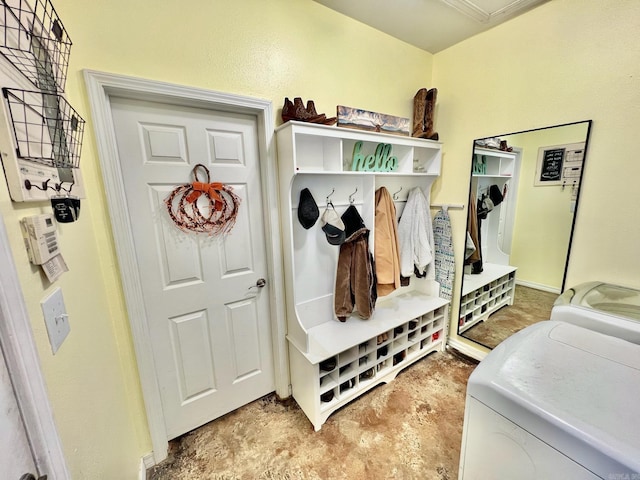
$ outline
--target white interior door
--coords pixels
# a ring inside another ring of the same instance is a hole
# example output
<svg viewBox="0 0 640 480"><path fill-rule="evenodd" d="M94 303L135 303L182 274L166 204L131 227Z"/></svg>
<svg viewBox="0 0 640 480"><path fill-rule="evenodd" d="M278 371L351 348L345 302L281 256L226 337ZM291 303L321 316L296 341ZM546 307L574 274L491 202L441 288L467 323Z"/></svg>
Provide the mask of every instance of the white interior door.
<svg viewBox="0 0 640 480"><path fill-rule="evenodd" d="M173 438L224 414L274 390L275 386L269 302L269 282L262 288L255 287L259 280L269 278L266 259L256 118L249 115L227 113L203 109L112 97L111 102L114 125L125 190L153 353L168 438ZM192 171L195 164L204 164L211 171L211 181L231 185L241 201L237 222L231 233L224 237L209 237L203 234L183 233L172 224L163 201L177 185L193 182Z"/></svg>
<svg viewBox="0 0 640 480"><path fill-rule="evenodd" d="M2 350L0 348L0 413L0 459L0 465L2 469L2 478L9 480L18 480L26 473L36 474L36 468L30 447L27 435L9 375Z"/></svg>

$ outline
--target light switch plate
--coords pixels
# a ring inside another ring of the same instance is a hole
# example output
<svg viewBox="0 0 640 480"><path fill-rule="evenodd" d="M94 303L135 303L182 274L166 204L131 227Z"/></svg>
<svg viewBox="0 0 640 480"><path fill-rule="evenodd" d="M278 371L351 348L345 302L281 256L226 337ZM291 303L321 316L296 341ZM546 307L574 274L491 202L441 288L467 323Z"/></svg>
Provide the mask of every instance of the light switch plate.
<svg viewBox="0 0 640 480"><path fill-rule="evenodd" d="M63 342L70 332L70 327L61 289L57 288L46 298L41 303L44 317L53 354L57 352Z"/></svg>

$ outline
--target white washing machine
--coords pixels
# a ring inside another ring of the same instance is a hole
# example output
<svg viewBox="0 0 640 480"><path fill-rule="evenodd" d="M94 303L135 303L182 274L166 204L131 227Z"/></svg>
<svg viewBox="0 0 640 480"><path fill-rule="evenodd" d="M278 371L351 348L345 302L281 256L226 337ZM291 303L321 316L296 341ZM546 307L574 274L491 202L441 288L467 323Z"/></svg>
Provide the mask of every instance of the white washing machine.
<svg viewBox="0 0 640 480"><path fill-rule="evenodd" d="M544 321L522 330L500 344L476 367L468 382L459 474L461 480L640 479L640 345L564 322Z"/></svg>
<svg viewBox="0 0 640 480"><path fill-rule="evenodd" d="M599 282L591 282L581 284L564 292L555 302L551 315L551 320L569 322L579 326L621 338L640 345L640 290Z"/></svg>

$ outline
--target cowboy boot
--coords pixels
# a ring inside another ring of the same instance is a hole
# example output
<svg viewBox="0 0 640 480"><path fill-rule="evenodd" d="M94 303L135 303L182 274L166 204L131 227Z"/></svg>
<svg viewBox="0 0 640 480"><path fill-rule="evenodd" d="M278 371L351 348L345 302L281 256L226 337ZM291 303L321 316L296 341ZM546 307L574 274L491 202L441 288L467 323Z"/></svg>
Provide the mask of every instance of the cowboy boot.
<svg viewBox="0 0 640 480"><path fill-rule="evenodd" d="M281 115L282 119L285 123L290 120L294 120L295 118L294 114L295 110L293 103L290 101L288 97L285 97Z"/></svg>
<svg viewBox="0 0 640 480"><path fill-rule="evenodd" d="M433 88L427 91L426 98L425 108L424 127L424 133L422 137L433 140L438 140L439 138L438 133L434 132L433 129L435 109L436 100L437 96L437 88Z"/></svg>
<svg viewBox="0 0 640 480"><path fill-rule="evenodd" d="M307 100L307 106L306 110L310 115L320 118L316 121L311 121L314 123L321 123L327 125L331 125L337 122L337 117L325 118L325 114L318 114L316 110L314 100Z"/></svg>
<svg viewBox="0 0 640 480"><path fill-rule="evenodd" d="M301 121L321 123L326 117L324 114L318 115L311 115L307 110L304 105L302 100L299 96L294 99L294 106L295 112L294 114L296 119Z"/></svg>
<svg viewBox="0 0 640 480"><path fill-rule="evenodd" d="M318 114L316 110L314 101L312 100L308 100L306 110L310 115L315 117L319 115Z"/></svg>
<svg viewBox="0 0 640 480"><path fill-rule="evenodd" d="M414 107L413 124L412 137L421 137L424 132L425 103L427 92L427 88L423 88L418 91L414 97Z"/></svg>

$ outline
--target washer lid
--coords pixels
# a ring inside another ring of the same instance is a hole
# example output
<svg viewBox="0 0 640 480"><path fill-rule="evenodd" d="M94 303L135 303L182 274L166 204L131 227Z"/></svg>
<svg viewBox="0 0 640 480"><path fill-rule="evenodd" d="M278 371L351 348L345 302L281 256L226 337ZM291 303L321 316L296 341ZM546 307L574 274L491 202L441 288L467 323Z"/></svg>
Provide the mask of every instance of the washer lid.
<svg viewBox="0 0 640 480"><path fill-rule="evenodd" d="M640 320L640 291L628 288L610 284L600 283L580 293L578 289L572 303L576 302L581 306L598 310L608 313L633 319Z"/></svg>
<svg viewBox="0 0 640 480"><path fill-rule="evenodd" d="M640 346L563 322L544 321L524 329L498 345L476 368L469 379L467 393L586 468L603 478L615 474L640 472Z"/></svg>

